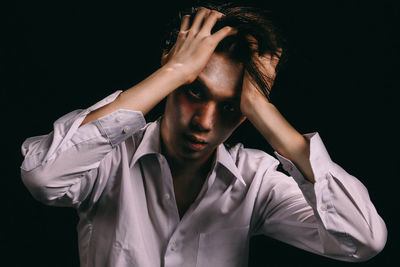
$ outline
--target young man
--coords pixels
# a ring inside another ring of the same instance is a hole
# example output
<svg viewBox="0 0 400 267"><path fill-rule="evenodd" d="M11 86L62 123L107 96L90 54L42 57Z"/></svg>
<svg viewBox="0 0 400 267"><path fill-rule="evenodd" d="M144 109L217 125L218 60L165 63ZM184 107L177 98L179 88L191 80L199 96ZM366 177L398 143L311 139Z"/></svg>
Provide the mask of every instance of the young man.
<svg viewBox="0 0 400 267"><path fill-rule="evenodd" d="M27 139L21 148L25 159L21 167L22 179L33 195L39 200L50 205L75 207L80 217L78 228L81 266L247 266L249 238L254 235L263 234L312 252L344 261L360 261L369 259L381 251L386 243L386 227L370 200L366 188L356 179L331 160L318 134L300 135L268 100L268 93L275 75L275 70L281 53L273 32L267 27L263 36L246 32L246 16L260 22L261 14L254 10L237 8L225 8L223 13L205 8L194 9L192 15L183 16L176 41L163 54L161 68L137 85L123 92L118 91L87 109L74 111L57 120L50 134ZM239 144L231 148L222 144L245 119L249 119L277 152L277 156L291 177L277 171L278 161L262 151L245 148ZM143 116L167 96L164 116L155 122L146 124ZM241 58L238 52L247 50L251 56ZM270 40L270 45L266 47L262 40ZM223 26L223 21L236 27Z"/></svg>

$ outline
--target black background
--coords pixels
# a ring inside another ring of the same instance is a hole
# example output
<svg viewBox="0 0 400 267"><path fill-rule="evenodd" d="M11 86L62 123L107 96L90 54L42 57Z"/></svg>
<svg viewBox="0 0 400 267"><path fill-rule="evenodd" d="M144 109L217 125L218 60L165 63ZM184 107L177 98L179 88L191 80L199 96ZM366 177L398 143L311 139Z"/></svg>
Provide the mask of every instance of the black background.
<svg viewBox="0 0 400 267"><path fill-rule="evenodd" d="M1 188L1 266L78 266L76 227L77 217L73 209L48 207L34 200L21 182L19 168L23 159L19 149L26 137L50 133L54 120L73 110L90 106L118 89L124 90L144 79L159 67L160 49L160 37L166 20L184 4L170 1L84 2L76 1L16 1L2 8L1 56L2 134L3 148ZM396 20L400 14L398 1L254 1L257 5L272 9L289 41L290 61L286 70L278 78L272 93L272 101L289 121L302 133L318 131L323 139L332 159L361 180L368 189L372 200L388 227L389 235L385 249L376 257L356 266L396 266L396 255L398 198L398 128L397 107L399 39ZM351 266L355 265L321 257L263 237L251 241L250 266ZM270 148L255 132L246 128L238 133L243 143L271 152ZM191 1L185 1L186 7Z"/></svg>

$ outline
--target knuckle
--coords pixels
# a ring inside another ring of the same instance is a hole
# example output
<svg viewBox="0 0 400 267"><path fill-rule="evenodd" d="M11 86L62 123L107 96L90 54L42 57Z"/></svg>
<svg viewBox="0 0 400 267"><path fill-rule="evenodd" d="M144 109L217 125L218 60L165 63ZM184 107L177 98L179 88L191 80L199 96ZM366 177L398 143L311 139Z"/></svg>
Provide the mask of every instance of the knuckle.
<svg viewBox="0 0 400 267"><path fill-rule="evenodd" d="M204 7L203 12L206 16L211 14L211 10L206 8L205 9Z"/></svg>
<svg viewBox="0 0 400 267"><path fill-rule="evenodd" d="M199 38L204 38L208 36L209 36L209 35L206 30L202 29L197 33L197 36L201 37Z"/></svg>
<svg viewBox="0 0 400 267"><path fill-rule="evenodd" d="M178 32L178 36L181 37L185 37L187 35L188 31L186 30L181 30Z"/></svg>
<svg viewBox="0 0 400 267"><path fill-rule="evenodd" d="M197 33L192 29L188 29L190 30L186 31L185 36L193 36Z"/></svg>
<svg viewBox="0 0 400 267"><path fill-rule="evenodd" d="M210 16L212 16L219 17L223 15L222 13L215 10L211 10Z"/></svg>
<svg viewBox="0 0 400 267"><path fill-rule="evenodd" d="M208 12L211 10L205 7L200 7L199 11L204 12Z"/></svg>
<svg viewBox="0 0 400 267"><path fill-rule="evenodd" d="M206 45L214 45L215 40L214 39L212 36L207 36L206 38L205 36L203 40Z"/></svg>

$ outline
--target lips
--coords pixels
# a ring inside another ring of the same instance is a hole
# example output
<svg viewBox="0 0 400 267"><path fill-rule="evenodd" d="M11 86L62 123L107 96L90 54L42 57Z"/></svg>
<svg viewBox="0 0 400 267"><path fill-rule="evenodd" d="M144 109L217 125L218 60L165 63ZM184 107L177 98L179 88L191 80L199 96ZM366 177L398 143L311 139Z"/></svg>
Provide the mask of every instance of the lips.
<svg viewBox="0 0 400 267"><path fill-rule="evenodd" d="M202 150L208 143L203 139L193 135L184 135L185 140L187 141L187 145L193 150L198 151Z"/></svg>
<svg viewBox="0 0 400 267"><path fill-rule="evenodd" d="M192 142L195 143L203 144L207 144L207 143L204 139L197 137L193 135L185 135L186 139L187 139Z"/></svg>

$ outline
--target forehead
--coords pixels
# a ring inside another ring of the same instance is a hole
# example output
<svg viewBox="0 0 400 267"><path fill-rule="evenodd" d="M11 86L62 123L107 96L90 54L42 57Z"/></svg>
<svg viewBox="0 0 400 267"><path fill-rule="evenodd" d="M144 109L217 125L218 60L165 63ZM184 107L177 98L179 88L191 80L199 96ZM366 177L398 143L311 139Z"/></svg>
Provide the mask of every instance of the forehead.
<svg viewBox="0 0 400 267"><path fill-rule="evenodd" d="M198 79L201 83L205 85L208 90L214 97L221 98L237 98L241 88L242 84L243 68L242 63L236 62L229 58L225 55L220 53L214 53L205 67L199 75Z"/></svg>

